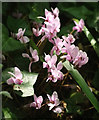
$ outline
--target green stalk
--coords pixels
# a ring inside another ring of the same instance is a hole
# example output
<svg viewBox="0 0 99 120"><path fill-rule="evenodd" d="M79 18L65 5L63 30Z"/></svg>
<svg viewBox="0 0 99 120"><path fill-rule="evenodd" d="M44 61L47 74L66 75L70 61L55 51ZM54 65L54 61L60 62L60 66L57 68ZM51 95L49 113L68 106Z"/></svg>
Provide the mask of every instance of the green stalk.
<svg viewBox="0 0 99 120"><path fill-rule="evenodd" d="M99 57L99 44L94 38L87 28L88 27L84 26L83 30L90 43L93 47L98 57ZM79 23L79 20L77 19L72 19L75 21L78 23Z"/></svg>
<svg viewBox="0 0 99 120"><path fill-rule="evenodd" d="M72 76L76 81L82 89L82 90L86 95L97 111L99 112L99 103L95 96L94 95L89 88L87 84L79 72L75 69L73 65L69 63L71 62L68 61L64 61L66 62L63 62L64 67L69 71Z"/></svg>

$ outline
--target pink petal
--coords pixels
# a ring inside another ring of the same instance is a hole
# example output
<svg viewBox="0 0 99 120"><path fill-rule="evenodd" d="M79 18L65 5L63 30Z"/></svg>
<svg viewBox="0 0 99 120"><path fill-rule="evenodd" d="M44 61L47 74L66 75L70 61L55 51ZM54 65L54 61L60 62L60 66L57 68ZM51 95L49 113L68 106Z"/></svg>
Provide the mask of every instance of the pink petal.
<svg viewBox="0 0 99 120"><path fill-rule="evenodd" d="M57 97L58 99L58 95L56 91L54 91L52 95L52 99L54 102Z"/></svg>
<svg viewBox="0 0 99 120"><path fill-rule="evenodd" d="M20 70L16 67L15 68L15 75L17 79L22 79L22 74Z"/></svg>
<svg viewBox="0 0 99 120"><path fill-rule="evenodd" d="M60 70L63 68L63 65L61 61L57 64L57 69Z"/></svg>
<svg viewBox="0 0 99 120"><path fill-rule="evenodd" d="M37 97L34 93L34 101L36 102L37 101Z"/></svg>
<svg viewBox="0 0 99 120"><path fill-rule="evenodd" d="M13 72L7 72L14 77L16 77L15 74L11 73Z"/></svg>
<svg viewBox="0 0 99 120"><path fill-rule="evenodd" d="M41 103L40 104L43 102L43 97L41 96L40 95L37 99L37 103Z"/></svg>
<svg viewBox="0 0 99 120"><path fill-rule="evenodd" d="M28 43L30 41L28 37L27 36L23 36L23 43Z"/></svg>
<svg viewBox="0 0 99 120"><path fill-rule="evenodd" d="M45 62L43 62L43 68L47 68L48 66L49 65Z"/></svg>
<svg viewBox="0 0 99 120"><path fill-rule="evenodd" d="M63 109L63 107L59 106L57 107L52 111L56 113L61 113Z"/></svg>
<svg viewBox="0 0 99 120"><path fill-rule="evenodd" d="M52 66L54 64L56 64L57 60L57 56L55 54L53 57L52 55L51 62Z"/></svg>
<svg viewBox="0 0 99 120"><path fill-rule="evenodd" d="M22 53L22 56L28 58L29 58L30 62L32 58L26 53Z"/></svg>
<svg viewBox="0 0 99 120"><path fill-rule="evenodd" d="M36 102L34 102L30 104L30 107L36 107Z"/></svg>
<svg viewBox="0 0 99 120"><path fill-rule="evenodd" d="M57 97L55 100L55 106L58 106L60 103L59 99Z"/></svg>
<svg viewBox="0 0 99 120"><path fill-rule="evenodd" d="M8 86L9 85L14 83L13 78L9 78L7 81Z"/></svg>
<svg viewBox="0 0 99 120"><path fill-rule="evenodd" d="M50 101L51 101L51 97L48 93L47 96L49 100Z"/></svg>
<svg viewBox="0 0 99 120"><path fill-rule="evenodd" d="M54 108L55 104L49 103L48 106L49 106L49 110L52 110L50 109Z"/></svg>

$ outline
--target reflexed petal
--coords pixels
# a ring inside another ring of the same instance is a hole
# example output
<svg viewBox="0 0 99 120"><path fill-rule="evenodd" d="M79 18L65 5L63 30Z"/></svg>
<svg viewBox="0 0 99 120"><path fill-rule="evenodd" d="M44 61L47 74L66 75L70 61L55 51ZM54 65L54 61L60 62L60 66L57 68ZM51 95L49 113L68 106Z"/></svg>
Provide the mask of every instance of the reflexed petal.
<svg viewBox="0 0 99 120"><path fill-rule="evenodd" d="M40 95L37 99L37 103L41 103L40 104L43 102L43 97L41 96Z"/></svg>
<svg viewBox="0 0 99 120"><path fill-rule="evenodd" d="M34 93L34 101L36 102L37 101L37 97Z"/></svg>
<svg viewBox="0 0 99 120"><path fill-rule="evenodd" d="M30 41L28 37L26 36L24 36L23 39L23 43L26 43Z"/></svg>
<svg viewBox="0 0 99 120"><path fill-rule="evenodd" d="M63 65L61 61L57 64L57 69L60 70L63 68Z"/></svg>
<svg viewBox="0 0 99 120"><path fill-rule="evenodd" d="M51 97L48 93L47 96L50 102L51 100L52 102Z"/></svg>
<svg viewBox="0 0 99 120"><path fill-rule="evenodd" d="M56 91L54 91L51 98L52 98L52 99L55 103L55 99L59 98L58 97L58 95Z"/></svg>
<svg viewBox="0 0 99 120"><path fill-rule="evenodd" d="M22 79L22 74L20 70L16 67L15 68L15 75L17 79Z"/></svg>
<svg viewBox="0 0 99 120"><path fill-rule="evenodd" d="M30 62L32 58L26 53L22 53L22 56L28 58L29 58Z"/></svg>
<svg viewBox="0 0 99 120"><path fill-rule="evenodd" d="M49 106L49 110L51 110L55 105L56 104L49 103L48 106Z"/></svg>
<svg viewBox="0 0 99 120"><path fill-rule="evenodd" d="M8 86L9 85L14 83L13 78L9 78L7 81Z"/></svg>
<svg viewBox="0 0 99 120"><path fill-rule="evenodd" d="M57 56L55 55L53 55L51 59L51 64L53 64L51 65L56 64L57 60Z"/></svg>
<svg viewBox="0 0 99 120"><path fill-rule="evenodd" d="M36 107L36 102L34 102L30 104L30 107Z"/></svg>

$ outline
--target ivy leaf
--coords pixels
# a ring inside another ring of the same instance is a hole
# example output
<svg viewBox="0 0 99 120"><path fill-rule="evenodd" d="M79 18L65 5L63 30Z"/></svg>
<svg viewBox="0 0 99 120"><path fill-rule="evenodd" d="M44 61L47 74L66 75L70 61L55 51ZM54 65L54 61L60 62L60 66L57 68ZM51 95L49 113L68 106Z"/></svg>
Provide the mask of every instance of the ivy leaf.
<svg viewBox="0 0 99 120"><path fill-rule="evenodd" d="M21 85L14 85L14 90L19 91L21 91L22 92L21 97L26 97L34 95L34 90L33 86L35 83L37 79L38 75L38 73L35 73L23 72L23 80L22 78L23 82Z"/></svg>
<svg viewBox="0 0 99 120"><path fill-rule="evenodd" d="M12 119L17 120L17 118L15 114L11 112L9 108L7 107L8 108L4 108L2 109L3 113L5 119L7 119L14 120Z"/></svg>
<svg viewBox="0 0 99 120"><path fill-rule="evenodd" d="M0 95L3 95L11 99L13 99L9 92L7 91L2 91L1 90Z"/></svg>
<svg viewBox="0 0 99 120"><path fill-rule="evenodd" d="M10 37L6 38L8 37L6 35L2 42L2 48L3 52L9 52L17 50L24 48L24 45L20 43L20 41L13 39L15 38Z"/></svg>

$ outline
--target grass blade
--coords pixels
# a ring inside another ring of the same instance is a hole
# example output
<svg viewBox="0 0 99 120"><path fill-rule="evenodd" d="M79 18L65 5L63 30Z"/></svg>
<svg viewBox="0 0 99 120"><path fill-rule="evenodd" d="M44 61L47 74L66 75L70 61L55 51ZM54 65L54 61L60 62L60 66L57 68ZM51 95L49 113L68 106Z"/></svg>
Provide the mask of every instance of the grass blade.
<svg viewBox="0 0 99 120"><path fill-rule="evenodd" d="M99 103L95 96L94 95L89 88L87 84L79 72L75 69L73 65L71 65L69 61L65 61L63 64L66 69L70 72L72 76L76 81L82 89L82 90L86 95L97 111L99 112Z"/></svg>

